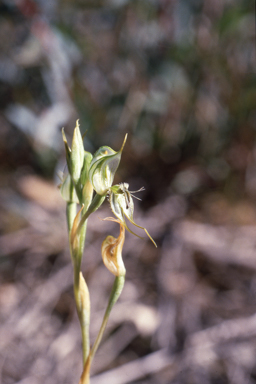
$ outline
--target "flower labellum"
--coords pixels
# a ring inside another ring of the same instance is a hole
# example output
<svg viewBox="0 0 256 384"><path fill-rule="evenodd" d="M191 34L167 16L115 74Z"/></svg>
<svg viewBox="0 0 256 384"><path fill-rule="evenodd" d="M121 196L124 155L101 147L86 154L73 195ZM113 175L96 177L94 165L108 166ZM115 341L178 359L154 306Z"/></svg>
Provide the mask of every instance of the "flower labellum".
<svg viewBox="0 0 256 384"><path fill-rule="evenodd" d="M104 146L99 148L94 155L92 159L89 171L89 177L92 185L97 194L101 195L105 195L108 191L112 185L115 173L119 165L121 157L121 154L127 138L127 133L124 139L124 141L120 150L116 152L108 146Z"/></svg>
<svg viewBox="0 0 256 384"><path fill-rule="evenodd" d="M110 188L110 194L109 198L111 210L124 226L128 231L136 236L142 238L131 230L129 228L126 223L126 218L134 225L139 228L143 229L146 233L155 246L158 247L148 232L147 229L135 223L133 218L134 206L132 196L135 197L128 190L129 185L127 183L123 183L120 185L116 185ZM139 191L143 190L142 187Z"/></svg>

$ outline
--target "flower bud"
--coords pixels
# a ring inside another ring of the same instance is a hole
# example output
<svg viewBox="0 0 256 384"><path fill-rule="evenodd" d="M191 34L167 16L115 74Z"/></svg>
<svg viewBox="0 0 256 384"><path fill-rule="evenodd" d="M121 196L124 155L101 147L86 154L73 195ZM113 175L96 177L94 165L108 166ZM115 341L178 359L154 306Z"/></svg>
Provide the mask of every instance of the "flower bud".
<svg viewBox="0 0 256 384"><path fill-rule="evenodd" d="M105 195L108 191L112 185L115 173L119 165L122 151L126 141L127 135L126 135L123 144L120 150L116 152L109 147L105 146L99 148L94 155L91 164L89 171L89 177L92 185L97 194L101 195Z"/></svg>
<svg viewBox="0 0 256 384"><path fill-rule="evenodd" d="M118 238L111 236L107 236L105 240L103 241L101 249L102 253L103 262L107 269L116 276L125 276L126 270L122 258L122 251L125 238L125 231L124 227L120 221L112 218L107 218L104 220L114 221L120 224L120 234Z"/></svg>
<svg viewBox="0 0 256 384"><path fill-rule="evenodd" d="M84 161L84 150L83 141L80 130L79 126L79 122L77 119L76 124L76 128L75 126L72 142L70 158L70 169L72 178L75 184L77 184L80 178L80 176Z"/></svg>
<svg viewBox="0 0 256 384"><path fill-rule="evenodd" d="M75 185L78 183L83 165L84 161L84 150L83 141L80 130L79 126L79 122L77 119L76 124L76 128L75 126L72 142L71 149L69 148L65 134L64 129L62 130L62 134L66 152L66 158L69 172L73 181Z"/></svg>

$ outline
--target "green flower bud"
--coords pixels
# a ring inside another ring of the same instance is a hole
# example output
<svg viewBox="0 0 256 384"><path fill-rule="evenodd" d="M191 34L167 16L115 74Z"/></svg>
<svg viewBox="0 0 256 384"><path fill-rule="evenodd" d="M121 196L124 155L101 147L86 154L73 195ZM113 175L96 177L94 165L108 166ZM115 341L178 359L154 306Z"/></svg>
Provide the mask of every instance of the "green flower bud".
<svg viewBox="0 0 256 384"><path fill-rule="evenodd" d="M70 169L72 178L75 184L77 184L80 178L81 172L83 166L84 160L84 148L83 141L79 127L79 122L77 119L76 124L76 128L75 126L72 142L70 158Z"/></svg>
<svg viewBox="0 0 256 384"><path fill-rule="evenodd" d="M139 228L143 229L146 233L155 246L157 247L155 242L145 228L135 223L133 218L134 206L132 196L135 197L135 196L131 194L135 192L129 192L128 187L129 189L129 184L125 183L121 183L120 185L116 185L112 187L111 186L109 200L111 209L114 214L120 221L129 232L140 238L142 238L131 230L130 230L126 223L126 218L134 225ZM140 189L140 191L144 189Z"/></svg>
<svg viewBox="0 0 256 384"><path fill-rule="evenodd" d="M76 128L75 126L72 142L71 149L69 148L65 134L64 129L62 131L63 140L65 145L66 154L66 158L69 172L73 181L75 185L78 183L83 165L84 161L84 150L83 141L79 127L79 122L77 119L76 124Z"/></svg>
<svg viewBox="0 0 256 384"><path fill-rule="evenodd" d="M121 157L121 154L127 138L127 133L126 135L123 144L120 150L116 152L109 147L105 146L99 148L94 155L91 164L89 171L89 177L92 185L97 194L101 195L105 195L109 190L112 185L115 173L119 165Z"/></svg>

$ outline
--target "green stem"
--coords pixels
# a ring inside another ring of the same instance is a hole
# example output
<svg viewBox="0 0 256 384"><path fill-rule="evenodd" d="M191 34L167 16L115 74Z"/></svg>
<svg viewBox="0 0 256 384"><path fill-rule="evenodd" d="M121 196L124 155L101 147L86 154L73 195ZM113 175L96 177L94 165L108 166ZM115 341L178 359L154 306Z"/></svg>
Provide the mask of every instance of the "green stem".
<svg viewBox="0 0 256 384"><path fill-rule="evenodd" d="M87 220L86 220L81 228L79 238L79 247L77 253L77 261L79 264L79 273L80 271L81 263L84 250L86 236L87 226ZM83 210L83 214L84 212L86 210Z"/></svg>
<svg viewBox="0 0 256 384"><path fill-rule="evenodd" d="M83 365L85 364L90 353L90 347L89 328L89 316L87 316L83 316L83 318L80 322L81 326L82 342L83 361ZM88 321L87 318L87 317L88 317Z"/></svg>
<svg viewBox="0 0 256 384"><path fill-rule="evenodd" d="M91 351L91 362L98 348L102 338L105 329L108 321L111 310L118 299L122 291L124 284L125 280L125 276L121 276L117 276L115 279L110 296L107 308L102 322L101 327Z"/></svg>
<svg viewBox="0 0 256 384"><path fill-rule="evenodd" d="M68 202L66 208L67 223L68 227L69 239L70 252L72 260L73 260L73 255L70 238L71 234L71 231L76 214L77 206L77 204L73 202Z"/></svg>
<svg viewBox="0 0 256 384"><path fill-rule="evenodd" d="M86 235L87 222L86 220L81 227L79 239L79 246L77 250L71 249L70 250L73 262L74 276L74 294L78 316L79 318L81 328L83 357L83 363L85 364L90 352L89 327L90 313L83 308L81 297L81 293L79 290L79 284L81 264L82 256L83 254ZM67 205L67 220L68 224L69 236L71 231L75 216L76 216L77 204L68 202Z"/></svg>
<svg viewBox="0 0 256 384"><path fill-rule="evenodd" d="M89 328L89 318L90 314L89 311L83 308L81 297L80 287L79 283L81 263L84 247L86 234L87 222L89 215L98 209L105 199L106 195L101 196L101 195L96 194L89 207L85 213L83 209L83 215L77 228L75 236L79 235L79 247L75 250L71 248L71 253L73 262L74 274L74 293L77 311L81 327L82 339L83 359L83 363L85 364L89 355L90 351ZM67 203L67 216L69 235L76 215L76 203Z"/></svg>
<svg viewBox="0 0 256 384"><path fill-rule="evenodd" d="M77 212L76 213L77 208L77 204L74 202L68 202L66 208L67 221L68 229L69 234L70 234L74 220L75 217Z"/></svg>
<svg viewBox="0 0 256 384"><path fill-rule="evenodd" d="M89 325L90 319L90 309L89 311L84 308L81 298L80 286L79 281L80 283L80 278L81 264L83 254L86 235L87 223L87 219L81 228L79 239L79 244L78 248L73 256L74 280L74 293L76 304L77 311L80 323L82 338L83 363L84 365L90 353Z"/></svg>

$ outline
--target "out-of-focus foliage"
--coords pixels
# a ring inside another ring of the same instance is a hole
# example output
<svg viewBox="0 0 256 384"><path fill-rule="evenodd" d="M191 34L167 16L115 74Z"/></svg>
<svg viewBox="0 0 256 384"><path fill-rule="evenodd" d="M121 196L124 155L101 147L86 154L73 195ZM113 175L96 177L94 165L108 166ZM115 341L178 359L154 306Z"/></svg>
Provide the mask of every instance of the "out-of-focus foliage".
<svg viewBox="0 0 256 384"><path fill-rule="evenodd" d="M51 179L63 167L65 155L61 137L62 125L69 136L79 117L87 151L94 152L99 146L108 145L118 151L127 131L128 138L114 183L128 182L132 191L145 186L140 205L145 219L139 223L147 228L158 245L157 251L148 243L141 244L135 240L125 243L128 287L110 326L115 346L111 348L109 338L95 367L95 373L136 361L137 357L152 358L151 370L140 380L141 360L128 371L138 373L129 380L135 383L255 383L255 328L252 315L255 311L255 292L256 158L256 132L255 19L253 2L245 0L87 0L23 0L17 1L1 0L0 5L0 277L0 302L3 309L0 313L0 364L3 383L75 383L80 369L79 353L73 352L80 347L71 289L72 277L67 274L69 262L65 241L64 209L52 187L37 177ZM97 249L106 235L106 226L95 219L89 231L88 256L84 263L84 271L96 301L93 317L103 310L105 294L110 284L103 272ZM227 337L222 327L240 329ZM120 384L127 380L120 370L110 377L121 377ZM150 355L164 352L167 346L170 353L166 361L164 355ZM102 287L97 286L96 275L101 275ZM43 286L47 291L47 300L40 293ZM251 330L252 341L242 327ZM104 213L109 217L109 209L106 204ZM163 363L158 371L157 358ZM101 383L99 376L93 383Z"/></svg>
<svg viewBox="0 0 256 384"><path fill-rule="evenodd" d="M41 171L53 172L54 162L49 165L49 153L45 149L60 150L59 129L63 124L71 126L75 117L79 116L83 130L87 130L88 145L92 150L106 141L113 144L120 142L124 132L129 132L130 146L127 162L138 157L142 159L143 173L155 180L154 195L164 186L170 186L178 163L181 168L187 169L194 164L197 168L179 176L175 183L176 188L190 192L203 185L202 174L218 184L232 173L234 159L232 153L238 141L243 147L242 152L252 145L254 136L255 65L253 7L249 2L179 1L126 1L110 0L106 3L81 1L44 2L22 1L15 5L5 0L1 6L1 37L2 53L0 69L3 118L22 130L32 141ZM137 170L135 164L127 172L134 176Z"/></svg>

